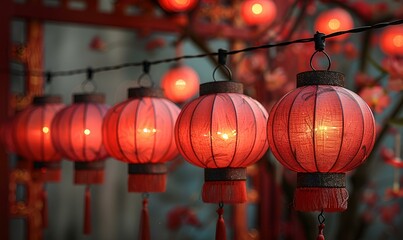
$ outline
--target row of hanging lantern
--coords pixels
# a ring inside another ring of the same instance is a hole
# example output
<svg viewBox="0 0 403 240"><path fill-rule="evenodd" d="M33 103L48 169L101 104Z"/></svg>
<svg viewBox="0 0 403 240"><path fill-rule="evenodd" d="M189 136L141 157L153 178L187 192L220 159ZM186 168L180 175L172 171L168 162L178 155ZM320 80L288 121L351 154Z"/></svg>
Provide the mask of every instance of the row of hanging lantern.
<svg viewBox="0 0 403 240"><path fill-rule="evenodd" d="M324 34L316 33L315 38L316 52L312 55L311 62L312 71L301 73L297 75L297 88L282 98L272 109L269 115L259 102L243 94L242 84L232 81L231 72L225 64L227 52L221 49L218 54L219 65L213 72L214 81L200 85L200 96L184 106L182 111L173 103L163 97L163 90L152 87L141 87L129 89L129 99L108 109L103 95L92 93L74 95L74 104L65 108L58 97L52 96L35 97L33 105L16 115L12 129L13 144L16 153L32 161L38 178L43 181L58 180L60 176L60 160L62 156L75 162L75 184L86 184L84 233L90 233L90 198L89 185L103 183L103 160L109 155L128 164L128 191L143 193L143 206L139 239L150 239L147 204L148 192L165 192L166 178L166 167L164 163L174 158L180 152L185 159L192 164L205 169L205 181L202 192L203 202L219 204L216 239L226 239L223 211L223 204L242 203L246 201L246 167L256 162L266 153L269 145L276 159L286 167L298 173L297 189L295 193L295 209L303 211L344 211L347 207L348 192L345 188L345 172L350 171L362 163L371 151L375 140L375 123L371 110L359 96L343 87L344 74L330 71L330 59L324 51ZM329 68L324 71L316 71L312 65L312 58L319 52L323 52L329 60ZM215 81L215 73L220 67L228 73L229 81ZM142 74L139 79L139 86L144 78L149 76L150 63L144 61ZM91 81L91 71L87 78ZM320 233L324 225L321 221Z"/></svg>

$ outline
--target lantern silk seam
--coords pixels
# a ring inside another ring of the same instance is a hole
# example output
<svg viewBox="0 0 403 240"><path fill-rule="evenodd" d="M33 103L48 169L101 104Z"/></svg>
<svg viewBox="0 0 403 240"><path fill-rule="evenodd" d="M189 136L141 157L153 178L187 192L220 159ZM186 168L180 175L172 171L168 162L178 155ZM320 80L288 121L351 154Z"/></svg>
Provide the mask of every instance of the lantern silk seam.
<svg viewBox="0 0 403 240"><path fill-rule="evenodd" d="M86 146L87 142L86 141L86 135L81 133L82 135L83 146L82 151L84 158L87 159ZM88 106L88 104L85 104L83 105L84 109L84 115L82 121L83 119L83 128L86 129L87 129L86 122Z"/></svg>
<svg viewBox="0 0 403 240"><path fill-rule="evenodd" d="M133 120L134 120L134 132L133 137L135 149L135 155L138 162L142 162L140 161L139 160L138 150L137 137L137 123L138 115L140 107L140 105L143 101L143 98L141 98L140 101L136 101L130 102L125 106L128 106L134 103L136 103L136 109L135 116ZM122 113L124 112L124 108L121 112ZM120 125L119 123L118 126Z"/></svg>
<svg viewBox="0 0 403 240"><path fill-rule="evenodd" d="M100 116L103 120L105 115L106 115L107 109L103 108L101 108L99 104L94 104L94 105L97 109L98 110L97 112ZM99 144L98 148L95 149L100 149L103 145L103 141L100 141ZM101 153L101 151L98 151L96 158L99 158L99 156ZM102 131L102 124L101 126L101 133ZM106 149L103 149L103 151L106 151ZM103 138L102 134L101 135Z"/></svg>
<svg viewBox="0 0 403 240"><path fill-rule="evenodd" d="M68 134L70 144L69 144L71 152L75 157L76 159L79 158L79 157L75 151L73 147L73 140L71 134ZM71 115L70 116L69 125L69 129L72 129L73 121L74 119L73 118L78 110L78 108L74 108L74 109Z"/></svg>
<svg viewBox="0 0 403 240"><path fill-rule="evenodd" d="M316 116L317 110L316 112L317 106L317 102L319 87L319 85L315 85L317 86L313 86L317 89L314 92L315 96L314 97L313 112L313 116L312 141L313 153L315 165L317 172L319 172L319 170L317 160L316 142L316 131L315 133L316 125ZM290 138L289 138L290 140L292 139Z"/></svg>
<svg viewBox="0 0 403 240"><path fill-rule="evenodd" d="M118 146L118 150L119 148L121 155L122 153L122 159L128 159L123 149L119 140L120 139L119 132L120 132L118 128L119 128L120 123L122 114L120 114L118 115L117 124L113 126L117 128L115 129L116 133L116 140L117 138L116 142ZM126 101L124 101L121 105L125 104L123 107L122 108L121 112L122 112L127 108L129 104L126 104L125 105ZM135 136L134 137L135 139Z"/></svg>
<svg viewBox="0 0 403 240"><path fill-rule="evenodd" d="M229 99L234 110L235 115L236 127L237 131L239 129L238 126L238 116L237 112L236 107L232 99L226 95L224 95L225 98ZM231 165L234 160L238 147L238 139L239 133L237 132L235 140L235 147L233 155L231 160L226 167L231 166ZM255 117L254 120L255 122ZM256 139L256 136L255 137Z"/></svg>
<svg viewBox="0 0 403 240"><path fill-rule="evenodd" d="M41 146L41 154L44 159L45 153L45 139L43 129L40 129L41 137L41 142L40 140ZM45 117L45 112L44 108L47 106L44 106L40 108L41 112L41 126L44 127L45 118L46 116ZM50 126L49 127L50 129Z"/></svg>
<svg viewBox="0 0 403 240"><path fill-rule="evenodd" d="M213 148L214 148L213 141L213 134L212 130L213 118L214 108L215 106L215 102L217 98L217 94L215 94L214 97L212 104L211 110L210 113L210 144L211 148L212 159L217 168L219 168L214 155L214 151ZM195 109L197 109L196 107Z"/></svg>
<svg viewBox="0 0 403 240"><path fill-rule="evenodd" d="M172 114L169 108L169 107L164 100L160 102L162 103L162 104L166 109L169 115L170 122L170 126L174 126L175 124L175 122L174 122ZM172 146L172 142L176 142L175 141L171 141L169 142L169 146L166 150L163 155L166 155L170 150ZM173 135L174 133L174 129L172 133Z"/></svg>
<svg viewBox="0 0 403 240"><path fill-rule="evenodd" d="M341 137L340 145L338 154L336 158L336 159L331 167L327 172L331 172L335 166L339 159L342 151L345 135L345 122L344 115L345 117L344 109L342 106L342 101L338 92L333 88L332 89L335 93L339 101L342 118L342 125L343 129Z"/></svg>

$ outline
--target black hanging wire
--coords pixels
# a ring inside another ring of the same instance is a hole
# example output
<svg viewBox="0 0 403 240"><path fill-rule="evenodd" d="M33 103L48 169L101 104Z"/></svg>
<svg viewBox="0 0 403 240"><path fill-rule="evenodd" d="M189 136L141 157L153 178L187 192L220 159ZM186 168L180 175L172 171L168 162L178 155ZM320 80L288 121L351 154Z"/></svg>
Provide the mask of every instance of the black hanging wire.
<svg viewBox="0 0 403 240"><path fill-rule="evenodd" d="M370 26L364 26L355 28L348 30L335 32L321 37L324 40L330 38L339 36L344 34L355 33L359 33L375 29L383 28L389 26L394 25L398 25L403 24L403 18L398 20L378 23ZM250 47L242 49L229 51L228 50L227 55L230 55L262 49L266 49L276 47L286 46L294 44L313 42L316 40L312 37L313 38L306 38L289 41L263 45ZM183 59L188 59L201 58L211 56L216 56L220 53L216 52L211 53L206 53L194 55L185 55L176 57L157 60L148 62L151 65L155 65L159 64L164 63L176 62ZM132 67L144 66L144 62L133 62L131 63L125 63L117 65L93 68L93 73L109 71L118 70L123 68ZM87 69L73 69L75 70L58 71L52 72L52 77L61 76L68 76L80 74L85 74L87 71ZM11 73L14 75L46 76L47 72L37 71L12 71Z"/></svg>

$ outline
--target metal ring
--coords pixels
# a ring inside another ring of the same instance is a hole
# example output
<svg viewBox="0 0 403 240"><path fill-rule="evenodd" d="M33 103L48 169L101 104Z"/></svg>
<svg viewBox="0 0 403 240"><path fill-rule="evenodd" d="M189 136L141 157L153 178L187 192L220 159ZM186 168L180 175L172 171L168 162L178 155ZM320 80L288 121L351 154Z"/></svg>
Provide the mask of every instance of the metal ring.
<svg viewBox="0 0 403 240"><path fill-rule="evenodd" d="M220 201L218 205L219 205L219 208L223 208L224 206L224 205L223 201Z"/></svg>
<svg viewBox="0 0 403 240"><path fill-rule="evenodd" d="M147 193L142 193L142 198L144 199L148 199L150 195L150 194L146 192Z"/></svg>
<svg viewBox="0 0 403 240"><path fill-rule="evenodd" d="M317 218L319 223L322 224L324 223L326 219L325 218L324 214L323 213L323 208L320 214L319 214Z"/></svg>
<svg viewBox="0 0 403 240"><path fill-rule="evenodd" d="M154 83L151 78L151 76L147 73L142 73L137 80L137 84L141 87L154 87ZM152 84L149 86L143 85L141 84L142 80L146 77L148 77L149 81Z"/></svg>
<svg viewBox="0 0 403 240"><path fill-rule="evenodd" d="M219 65L214 69L213 74L213 79L215 83L217 81L215 77L215 74L217 70L221 67L222 67L226 70L227 74L228 78L229 76L229 81L232 81L232 73L230 69L225 65L221 65L221 64Z"/></svg>
<svg viewBox="0 0 403 240"><path fill-rule="evenodd" d="M331 60L329 56L325 51L321 51L317 50L317 52L316 50L312 56L311 55L310 62L310 66L313 71L317 71L316 70L313 66L312 61L316 53L321 52L326 56L329 64L327 68L327 71L329 71L331 66Z"/></svg>
<svg viewBox="0 0 403 240"><path fill-rule="evenodd" d="M97 85L93 82L95 81L90 80L86 80L82 82L81 87L82 91L86 93L92 93L96 92L97 88ZM88 88L89 87L91 88Z"/></svg>

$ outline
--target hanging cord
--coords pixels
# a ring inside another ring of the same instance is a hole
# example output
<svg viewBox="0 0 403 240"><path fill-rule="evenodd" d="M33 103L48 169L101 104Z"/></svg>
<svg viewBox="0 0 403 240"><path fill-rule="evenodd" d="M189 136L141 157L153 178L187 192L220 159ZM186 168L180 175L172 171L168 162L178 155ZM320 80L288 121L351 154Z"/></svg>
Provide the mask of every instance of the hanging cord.
<svg viewBox="0 0 403 240"><path fill-rule="evenodd" d="M315 35L314 34L315 51L311 57L310 60L310 66L313 71L316 71L316 69L314 68L312 63L313 61L314 56L319 52L323 53L326 57L328 61L328 64L327 71L329 71L331 66L331 60L329 56L324 49L325 49L325 37L326 35L317 31Z"/></svg>
<svg viewBox="0 0 403 240"><path fill-rule="evenodd" d="M90 185L87 185L85 189L84 204L84 220L83 231L84 235L88 235L91 234L92 229L91 224L91 196Z"/></svg>
<svg viewBox="0 0 403 240"><path fill-rule="evenodd" d="M143 72L139 77L137 80L137 84L141 87L147 87L147 86L142 84L142 80L147 77L150 83L150 86L148 87L153 87L154 85L154 81L153 83L150 73L149 75L151 64L149 61L145 60L142 63L143 68Z"/></svg>
<svg viewBox="0 0 403 240"><path fill-rule="evenodd" d="M316 240L325 240L325 237L323 232L325 227L325 223L324 225L326 219L325 218L324 214L323 213L323 208L320 214L319 214L317 218L318 218L319 225L318 226L318 235Z"/></svg>
<svg viewBox="0 0 403 240"><path fill-rule="evenodd" d="M140 223L139 234L139 239L142 240L150 240L150 229L149 220L148 203L149 193L143 193L142 196L143 200L142 201L142 207Z"/></svg>
<svg viewBox="0 0 403 240"><path fill-rule="evenodd" d="M379 23L369 26L364 26L344 31L335 32L322 37L324 39L331 38L346 34L353 33L359 33L375 29L383 28L389 26L394 25L398 25L403 24L403 19L400 19L388 22L383 22ZM312 38L305 38L291 41L282 42L257 46L250 47L242 49L229 51L227 54L230 55L262 49L266 49L275 47L286 46L294 44L312 42L316 39ZM176 62L182 59L188 59L201 58L211 56L216 56L220 53L215 52L211 53L207 53L194 55L185 55L176 57L157 60L149 62L151 66L159 64L164 63ZM135 67L145 65L141 62L133 62L131 63L125 63L117 65L107 66L95 68L93 69L94 73L99 72L111 71L129 67ZM73 69L75 70L70 70L53 72L53 76L68 76L80 74L85 74L88 69ZM43 76L45 72L39 71L12 71L12 74L17 75L30 75Z"/></svg>
<svg viewBox="0 0 403 240"><path fill-rule="evenodd" d="M43 205L42 206L41 214L42 220L42 226L44 229L48 227L48 201L47 186L44 182L41 194L42 202Z"/></svg>
<svg viewBox="0 0 403 240"><path fill-rule="evenodd" d="M221 202L219 203L219 207L217 210L218 218L216 226L216 233L215 240L226 240L226 230L224 218L223 219L224 209L223 210L224 205L223 202Z"/></svg>
<svg viewBox="0 0 403 240"><path fill-rule="evenodd" d="M93 80L94 70L90 67L89 66L86 70L87 79L82 82L81 87L82 91L86 93L92 93L96 92L97 88L97 87Z"/></svg>
<svg viewBox="0 0 403 240"><path fill-rule="evenodd" d="M215 77L216 71L221 68L224 69L228 78L228 81L232 81L232 74L231 70L227 67L226 62L227 57L228 53L227 50L221 49L219 49L218 52L218 64L219 64L214 70L212 75L215 82L217 81Z"/></svg>

